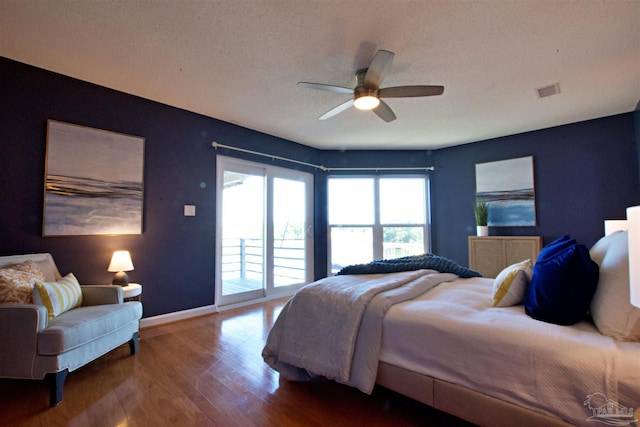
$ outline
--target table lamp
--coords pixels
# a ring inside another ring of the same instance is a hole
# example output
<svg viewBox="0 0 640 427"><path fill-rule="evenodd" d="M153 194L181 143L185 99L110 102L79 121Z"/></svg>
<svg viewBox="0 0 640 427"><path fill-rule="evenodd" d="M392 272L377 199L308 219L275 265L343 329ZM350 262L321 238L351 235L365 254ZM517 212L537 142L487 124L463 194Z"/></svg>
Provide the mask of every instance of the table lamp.
<svg viewBox="0 0 640 427"><path fill-rule="evenodd" d="M128 286L128 276L125 271L130 271L134 270L134 268L131 257L129 251L121 250L114 252L110 263L108 269L109 272L116 272L112 281L112 285L124 286Z"/></svg>

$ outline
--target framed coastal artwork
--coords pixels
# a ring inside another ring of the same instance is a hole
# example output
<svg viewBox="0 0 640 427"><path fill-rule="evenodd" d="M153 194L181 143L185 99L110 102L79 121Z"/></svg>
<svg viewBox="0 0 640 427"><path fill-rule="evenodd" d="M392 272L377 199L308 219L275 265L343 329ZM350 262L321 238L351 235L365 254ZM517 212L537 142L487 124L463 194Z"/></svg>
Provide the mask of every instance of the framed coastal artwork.
<svg viewBox="0 0 640 427"><path fill-rule="evenodd" d="M133 235L142 233L143 203L143 188L144 138L76 125L52 120L47 122L47 137L43 229L43 236L100 235Z"/></svg>
<svg viewBox="0 0 640 427"><path fill-rule="evenodd" d="M536 218L533 163L533 156L525 157L493 162L476 164L476 199L487 202L488 206L488 226L536 226Z"/></svg>

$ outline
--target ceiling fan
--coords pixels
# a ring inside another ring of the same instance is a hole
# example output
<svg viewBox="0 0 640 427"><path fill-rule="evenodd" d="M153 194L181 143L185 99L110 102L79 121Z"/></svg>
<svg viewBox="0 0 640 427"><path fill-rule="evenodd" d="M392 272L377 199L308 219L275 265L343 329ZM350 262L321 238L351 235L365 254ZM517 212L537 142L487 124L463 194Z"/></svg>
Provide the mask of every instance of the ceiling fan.
<svg viewBox="0 0 640 427"><path fill-rule="evenodd" d="M382 81L391 69L394 53L384 50L378 50L368 68L359 69L355 74L356 82L356 88L351 88L319 83L299 82L298 86L344 94L351 94L353 98L333 108L321 116L318 120L325 120L336 115L352 106L362 110L372 110L383 120L390 123L397 117L388 105L381 98L421 97L428 96L443 95L444 86L418 85L379 88Z"/></svg>

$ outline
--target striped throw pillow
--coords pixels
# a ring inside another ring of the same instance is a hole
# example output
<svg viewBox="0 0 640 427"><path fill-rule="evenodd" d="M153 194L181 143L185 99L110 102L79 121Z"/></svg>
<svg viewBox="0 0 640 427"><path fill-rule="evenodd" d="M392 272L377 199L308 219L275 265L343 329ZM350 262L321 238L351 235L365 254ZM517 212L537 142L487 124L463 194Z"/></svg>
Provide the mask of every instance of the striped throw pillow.
<svg viewBox="0 0 640 427"><path fill-rule="evenodd" d="M45 306L48 311L48 318L52 319L61 314L82 304L82 292L78 281L72 273L70 273L56 282L50 282L36 281L33 295L34 303Z"/></svg>
<svg viewBox="0 0 640 427"><path fill-rule="evenodd" d="M503 307L516 305L522 303L525 294L532 277L532 264L530 259L509 266L499 273L494 282L492 295L493 295L492 305L495 307Z"/></svg>

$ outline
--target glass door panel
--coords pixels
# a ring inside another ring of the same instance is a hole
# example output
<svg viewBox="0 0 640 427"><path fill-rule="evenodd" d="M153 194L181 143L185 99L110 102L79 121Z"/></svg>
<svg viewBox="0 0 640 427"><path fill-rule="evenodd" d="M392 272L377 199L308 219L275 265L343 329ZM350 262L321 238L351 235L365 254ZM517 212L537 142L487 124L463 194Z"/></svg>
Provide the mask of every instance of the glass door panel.
<svg viewBox="0 0 640 427"><path fill-rule="evenodd" d="M258 292L263 296L264 282L264 262L265 258L264 223L264 204L265 178L260 175L224 170L223 175L221 233L222 246L221 251L222 282L221 291L221 297L240 294Z"/></svg>
<svg viewBox="0 0 640 427"><path fill-rule="evenodd" d="M281 178L274 178L273 187L273 254L274 287L280 287L303 283L306 279L306 238L307 234L306 217L306 192L305 183L300 181Z"/></svg>
<svg viewBox="0 0 640 427"><path fill-rule="evenodd" d="M312 231L313 217L313 174L218 156L216 192L217 208L216 235L216 305L221 306L259 299L290 295L303 285L312 281L313 267L313 235Z"/></svg>

